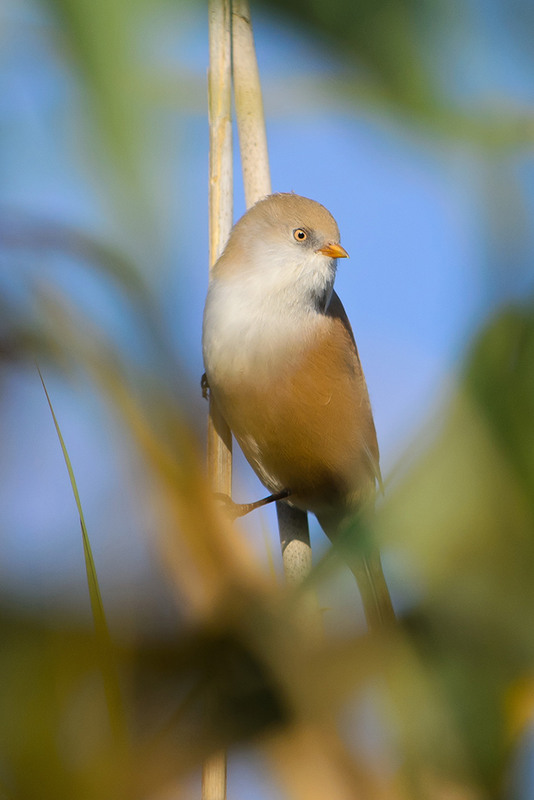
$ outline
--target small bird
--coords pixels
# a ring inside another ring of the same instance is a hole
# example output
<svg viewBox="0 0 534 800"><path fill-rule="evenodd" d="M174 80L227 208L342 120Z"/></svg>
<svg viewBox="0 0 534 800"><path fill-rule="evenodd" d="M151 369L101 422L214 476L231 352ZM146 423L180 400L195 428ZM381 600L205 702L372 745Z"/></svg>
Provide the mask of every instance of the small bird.
<svg viewBox="0 0 534 800"><path fill-rule="evenodd" d="M276 498L284 496L291 506L314 513L331 541L349 518L372 501L380 478L378 445L368 392L351 325L334 287L338 259L349 255L341 245L338 225L328 210L316 201L291 193L276 193L259 200L234 226L225 248L211 273L203 319L203 355L209 391L258 478ZM356 575L370 628L394 617L377 550L349 565Z"/></svg>

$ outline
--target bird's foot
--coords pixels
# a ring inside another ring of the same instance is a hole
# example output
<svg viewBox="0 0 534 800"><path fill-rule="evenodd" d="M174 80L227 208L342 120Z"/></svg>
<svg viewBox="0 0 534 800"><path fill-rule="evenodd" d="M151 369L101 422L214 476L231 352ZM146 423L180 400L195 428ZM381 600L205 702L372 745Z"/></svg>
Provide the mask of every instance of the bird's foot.
<svg viewBox="0 0 534 800"><path fill-rule="evenodd" d="M290 490L283 490L258 501L246 504L240 504L236 503L227 495L223 493L216 493L215 496L218 502L220 502L226 514L233 520L246 515L256 509L276 501L282 500L290 496Z"/></svg>
<svg viewBox="0 0 534 800"><path fill-rule="evenodd" d="M209 383L205 371L202 375L200 383L201 388L202 396L205 400L209 400Z"/></svg>

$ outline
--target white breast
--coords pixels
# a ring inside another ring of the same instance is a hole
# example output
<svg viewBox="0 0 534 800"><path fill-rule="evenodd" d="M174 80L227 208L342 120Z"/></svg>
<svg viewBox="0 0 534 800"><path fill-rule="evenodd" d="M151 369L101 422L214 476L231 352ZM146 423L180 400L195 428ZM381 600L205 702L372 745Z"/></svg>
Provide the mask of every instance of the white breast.
<svg viewBox="0 0 534 800"><path fill-rule="evenodd" d="M307 316L297 309L280 308L276 303L265 303L265 299L255 297L241 287L225 283L213 282L210 287L205 307L203 331L203 347L205 366L209 374L222 376L228 374L232 377L242 376L253 370L259 379L262 372L271 370L273 359L281 359L294 348L299 349L306 340Z"/></svg>
<svg viewBox="0 0 534 800"><path fill-rule="evenodd" d="M322 292L332 286L334 276L326 258L319 256L313 270L309 264L294 265L293 269L286 264L275 270L271 261L269 271L256 269L230 276L211 280L205 307L203 329L203 349L205 365L208 375L220 381L230 378L244 377L251 372L257 382L267 378L282 360L285 364L298 357L306 347L321 317L311 299L313 291Z"/></svg>

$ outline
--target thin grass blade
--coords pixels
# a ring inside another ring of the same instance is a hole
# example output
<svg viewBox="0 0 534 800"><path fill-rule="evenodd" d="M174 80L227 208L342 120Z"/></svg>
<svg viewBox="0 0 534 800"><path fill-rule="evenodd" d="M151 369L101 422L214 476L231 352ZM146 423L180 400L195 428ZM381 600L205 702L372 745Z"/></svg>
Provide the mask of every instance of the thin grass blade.
<svg viewBox="0 0 534 800"><path fill-rule="evenodd" d="M95 631L96 641L110 722L110 727L116 746L123 750L127 740L127 730L125 714L119 682L113 646L106 618L91 546L74 472L65 442L48 392L40 369L37 367L39 375L51 413L67 469L79 516L81 528L88 588Z"/></svg>

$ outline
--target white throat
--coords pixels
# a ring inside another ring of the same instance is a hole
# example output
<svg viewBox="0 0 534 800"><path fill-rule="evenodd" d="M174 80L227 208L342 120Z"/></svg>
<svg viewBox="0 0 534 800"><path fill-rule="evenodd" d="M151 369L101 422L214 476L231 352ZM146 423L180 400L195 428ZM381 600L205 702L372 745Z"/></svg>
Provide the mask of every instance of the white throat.
<svg viewBox="0 0 534 800"><path fill-rule="evenodd" d="M210 281L204 316L203 335L204 360L208 374L216 372L222 377L243 377L252 369L257 380L270 373L274 362L279 363L282 358L285 363L298 355L307 344L322 319L332 294L335 275L335 261L320 254L312 253L299 262L288 263L287 258L282 258L271 252L265 254L266 263L254 259L252 268L245 267Z"/></svg>

